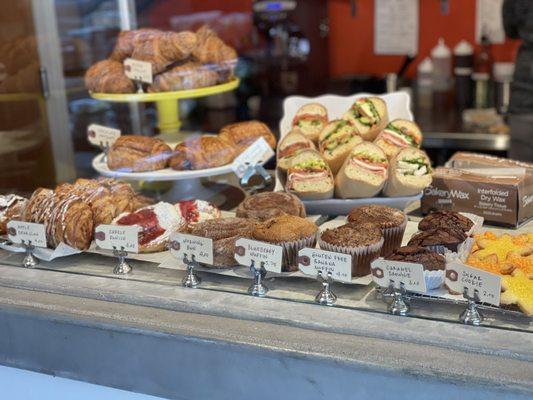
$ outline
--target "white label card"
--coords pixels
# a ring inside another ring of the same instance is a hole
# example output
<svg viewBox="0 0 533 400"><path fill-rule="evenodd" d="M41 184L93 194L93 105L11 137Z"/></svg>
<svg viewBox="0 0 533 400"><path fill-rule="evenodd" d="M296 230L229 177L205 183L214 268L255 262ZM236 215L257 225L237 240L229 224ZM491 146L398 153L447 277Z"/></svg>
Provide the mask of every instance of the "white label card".
<svg viewBox="0 0 533 400"><path fill-rule="evenodd" d="M371 272L373 281L382 287L388 287L392 281L395 288L400 288L400 284L403 283L405 290L409 291L425 293L426 291L426 286L424 277L423 266L420 264L405 262L385 260L385 259L380 258L371 262Z"/></svg>
<svg viewBox="0 0 533 400"><path fill-rule="evenodd" d="M281 246L243 238L236 240L235 251L235 260L241 265L250 267L253 261L256 268L258 268L263 264L264 268L268 271L277 273L281 273L282 263L282 256L283 250Z"/></svg>
<svg viewBox="0 0 533 400"><path fill-rule="evenodd" d="M450 290L462 294L465 288L468 288L468 295L474 297L476 292L480 302L491 304L496 306L500 306L501 277L492 273L471 267L459 262L454 262L446 264L446 274L445 283Z"/></svg>
<svg viewBox="0 0 533 400"><path fill-rule="evenodd" d="M305 274L315 276L320 272L325 279L330 271L332 280L350 283L351 281L352 259L351 255L311 248L305 248L299 251L298 264L299 269Z"/></svg>
<svg viewBox="0 0 533 400"><path fill-rule="evenodd" d="M196 261L207 264L213 265L213 243L212 239L180 233L176 233L171 236L170 245L170 250L173 255L180 260L183 260L185 254L190 261L194 255Z"/></svg>
<svg viewBox="0 0 533 400"><path fill-rule="evenodd" d="M127 77L133 80L151 84L153 81L152 66L150 62L141 61L130 58L124 59L124 70Z"/></svg>
<svg viewBox="0 0 533 400"><path fill-rule="evenodd" d="M87 138L90 143L97 146L104 147L110 147L121 135L121 131L118 129L108 127L96 124L91 124L87 129Z"/></svg>
<svg viewBox="0 0 533 400"><path fill-rule="evenodd" d="M236 175L240 178L244 176L246 169L251 165L262 164L269 160L275 153L263 137L260 137L233 161L232 165L232 169Z"/></svg>
<svg viewBox="0 0 533 400"><path fill-rule="evenodd" d="M110 225L103 224L96 227L94 236L97 247L108 250L113 250L115 249L120 250L122 249L128 252L134 253L138 253L138 237L139 227L134 225L130 226Z"/></svg>
<svg viewBox="0 0 533 400"><path fill-rule="evenodd" d="M41 247L46 248L47 246L45 226L41 224L12 220L7 223L7 231L9 239L14 243L23 243L30 244L36 247Z"/></svg>

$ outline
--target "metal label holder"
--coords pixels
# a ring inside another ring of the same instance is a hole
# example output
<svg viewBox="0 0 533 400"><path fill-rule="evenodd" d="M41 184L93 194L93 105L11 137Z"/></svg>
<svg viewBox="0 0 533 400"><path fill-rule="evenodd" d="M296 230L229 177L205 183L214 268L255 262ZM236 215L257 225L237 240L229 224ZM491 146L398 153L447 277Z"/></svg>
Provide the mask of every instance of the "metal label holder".
<svg viewBox="0 0 533 400"><path fill-rule="evenodd" d="M479 293L477 289L474 290L474 295L470 296L468 293L468 288L464 286L463 293L463 297L468 300L467 308L460 314L459 319L462 322L467 325L471 325L478 326L483 322L484 318L480 311L478 310L476 302L480 301L479 297Z"/></svg>
<svg viewBox="0 0 533 400"><path fill-rule="evenodd" d="M248 164L243 176L240 180L240 186L244 188L248 186L247 190L252 193L258 191L267 187L272 183L272 177L264 168L260 163L255 164ZM259 185L255 185L248 188L250 178L256 175L260 175L263 179L263 183Z"/></svg>
<svg viewBox="0 0 533 400"><path fill-rule="evenodd" d="M387 289L387 293L392 293L392 301L388 307L388 313L395 315L406 316L410 310L410 306L406 293L405 287L403 282L400 282L400 287L398 288L394 285L395 281L391 280Z"/></svg>
<svg viewBox="0 0 533 400"><path fill-rule="evenodd" d="M126 250L125 252L123 245L120 249L117 249L114 245L113 247L113 255L118 258L118 262L116 266L114 267L113 272L114 274L119 275L124 275L129 274L132 270L132 268L127 261L126 258L128 254Z"/></svg>
<svg viewBox="0 0 533 400"><path fill-rule="evenodd" d="M326 277L324 278L322 272L318 272L317 276L317 280L322 284L322 288L320 292L315 296L315 302L321 305L328 306L332 306L337 302L337 297L331 290L330 286L333 281L331 272L328 272Z"/></svg>
<svg viewBox="0 0 533 400"><path fill-rule="evenodd" d="M187 267L187 275L183 278L182 283L183 287L193 288L197 288L201 282L201 278L194 273L194 268L199 266L199 264L196 260L193 254L190 260L185 252L183 260Z"/></svg>
<svg viewBox="0 0 533 400"><path fill-rule="evenodd" d="M31 240L27 242L23 240L22 239L21 243L25 250L26 254L22 262L22 266L25 268L35 268L39 263L39 261L33 254L35 247L32 243Z"/></svg>
<svg viewBox="0 0 533 400"><path fill-rule="evenodd" d="M264 266L264 262L262 262L259 268L255 268L255 263L253 260L250 266L250 270L254 276L254 283L249 287L248 292L251 296L260 297L265 297L268 291L268 289L262 282L265 277L267 272Z"/></svg>

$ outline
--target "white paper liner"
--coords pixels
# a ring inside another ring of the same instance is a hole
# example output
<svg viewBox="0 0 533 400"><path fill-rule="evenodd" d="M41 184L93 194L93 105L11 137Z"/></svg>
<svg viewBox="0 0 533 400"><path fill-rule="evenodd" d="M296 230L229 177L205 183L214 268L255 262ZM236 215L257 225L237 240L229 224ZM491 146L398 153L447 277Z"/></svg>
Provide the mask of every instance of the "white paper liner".
<svg viewBox="0 0 533 400"><path fill-rule="evenodd" d="M460 214L471 220L473 223L473 225L468 232L466 232L467 236L471 236L480 232L484 222L484 218L475 214L471 213L463 212L458 213Z"/></svg>
<svg viewBox="0 0 533 400"><path fill-rule="evenodd" d="M299 250L307 247L314 248L316 245L318 234L318 232L311 236L296 241L279 243L274 243L282 246L283 250L282 271L298 271L298 254Z"/></svg>
<svg viewBox="0 0 533 400"><path fill-rule="evenodd" d="M437 289L443 285L445 280L445 270L424 270L424 277L426 285L426 291Z"/></svg>
<svg viewBox="0 0 533 400"><path fill-rule="evenodd" d="M357 247L346 247L334 245L326 242L320 239L318 241L320 249L345 254L350 254L352 257L352 277L359 276L365 276L370 274L370 263L379 257L384 243L384 238L382 237L378 243L372 245Z"/></svg>
<svg viewBox="0 0 533 400"><path fill-rule="evenodd" d="M55 249L36 247L33 252L33 255L39 259L45 261L51 261L57 258L69 256L74 254L78 254L82 252L82 250L77 249L65 244L66 243L61 242ZM13 244L0 243L0 248L11 252L24 253L26 248Z"/></svg>
<svg viewBox="0 0 533 400"><path fill-rule="evenodd" d="M400 226L396 227L388 228L383 228L382 231L384 239L384 243L381 252L381 256L387 256L391 254L395 250L401 246L402 241L408 220L406 215L404 221Z"/></svg>

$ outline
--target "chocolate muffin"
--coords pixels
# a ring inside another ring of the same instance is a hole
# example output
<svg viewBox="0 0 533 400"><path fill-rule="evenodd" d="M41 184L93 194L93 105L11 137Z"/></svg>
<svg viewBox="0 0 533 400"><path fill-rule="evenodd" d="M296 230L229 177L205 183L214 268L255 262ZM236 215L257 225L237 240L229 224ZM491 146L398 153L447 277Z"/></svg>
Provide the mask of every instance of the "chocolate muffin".
<svg viewBox="0 0 533 400"><path fill-rule="evenodd" d="M315 247L318 227L313 223L304 218L291 215L281 215L257 224L252 235L255 240L281 245L283 248L283 260L282 271L287 272L298 270L298 251L306 247Z"/></svg>
<svg viewBox="0 0 533 400"><path fill-rule="evenodd" d="M374 260L379 257L384 241L380 227L372 223L363 223L355 227L354 225L348 224L331 229L327 229L320 235L319 244L321 249L331 251L352 255L352 277L359 276L364 276L370 274L370 263Z"/></svg>
<svg viewBox="0 0 533 400"><path fill-rule="evenodd" d="M364 223L371 222L378 225L381 228L384 239L384 243L381 252L381 256L386 256L390 254L396 249L401 246L402 239L407 225L407 218L404 212L400 210L386 206L378 205L367 205L352 209L347 218L349 223L356 227Z"/></svg>
<svg viewBox="0 0 533 400"><path fill-rule="evenodd" d="M262 221L282 215L286 214L302 217L306 217L305 207L299 198L291 193L281 192L262 192L249 197L240 203L236 211L236 216L239 217L256 219Z"/></svg>
<svg viewBox="0 0 533 400"><path fill-rule="evenodd" d="M460 244L466 240L467 236L463 229L453 226L442 226L427 230L424 230L416 234L409 240L408 245L413 246L430 248L432 250L442 254L446 251L446 249L456 252Z"/></svg>
<svg viewBox="0 0 533 400"><path fill-rule="evenodd" d="M434 211L428 215L419 222L418 229L424 231L442 227L450 227L455 228L461 230L466 233L474 226L474 222L465 216L457 212L453 211Z"/></svg>

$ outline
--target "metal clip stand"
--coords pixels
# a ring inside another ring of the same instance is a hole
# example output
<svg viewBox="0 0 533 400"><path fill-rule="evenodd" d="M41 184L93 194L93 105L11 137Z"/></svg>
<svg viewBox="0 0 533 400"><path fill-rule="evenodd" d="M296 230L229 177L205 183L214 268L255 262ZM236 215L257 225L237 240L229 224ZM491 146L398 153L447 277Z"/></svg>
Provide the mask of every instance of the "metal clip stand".
<svg viewBox="0 0 533 400"><path fill-rule="evenodd" d="M269 186L272 182L272 177L264 168L261 164L247 164L244 174L240 181L240 186L244 189L252 194ZM249 186L249 182L251 178L256 175L261 176L263 182L257 185Z"/></svg>
<svg viewBox="0 0 533 400"><path fill-rule="evenodd" d="M198 266L198 262L195 260L195 256L193 254L190 261L186 255L188 254L184 254L183 262L187 265L187 275L182 281L182 286L190 288L196 288L201 282L201 278L197 276L194 272L194 266Z"/></svg>
<svg viewBox="0 0 533 400"><path fill-rule="evenodd" d="M389 286L389 290L392 290L393 294L393 299L392 303L388 306L388 312L394 315L406 316L410 309L409 305L407 304L405 296L406 292L405 288L403 283L400 283L400 287L399 289L394 286L394 281L391 280Z"/></svg>
<svg viewBox="0 0 533 400"><path fill-rule="evenodd" d="M23 239L22 244L25 249L26 253L26 254L22 262L22 266L26 268L34 268L39 262L37 258L33 255L33 251L36 247L32 245L31 240L26 243Z"/></svg>
<svg viewBox="0 0 533 400"><path fill-rule="evenodd" d="M116 266L114 267L113 272L115 274L119 275L123 275L127 274L131 272L132 268L128 263L126 260L127 255L128 255L127 251L124 250L124 247L121 247L120 250L114 247L113 250L113 255L118 258L118 262Z"/></svg>
<svg viewBox="0 0 533 400"><path fill-rule="evenodd" d="M262 281L266 275L266 269L264 268L264 264L262 261L260 268L256 268L253 261L250 267L250 271L254 274L254 283L249 287L248 292L251 296L264 297L268 291L268 289L262 282Z"/></svg>
<svg viewBox="0 0 533 400"><path fill-rule="evenodd" d="M331 276L333 275L329 271L325 279L320 271L317 276L317 280L321 283L323 287L321 291L317 295L315 298L315 302L322 305L329 306L333 306L337 300L337 296L331 291L330 286L332 282Z"/></svg>
<svg viewBox="0 0 533 400"><path fill-rule="evenodd" d="M480 325L484 318L477 308L476 302L480 301L479 297L479 293L476 289L474 292L474 296L469 296L468 292L468 288L465 287L463 293L463 297L468 300L468 304L466 309L462 312L459 318L464 324L478 326Z"/></svg>
<svg viewBox="0 0 533 400"><path fill-rule="evenodd" d="M107 162L107 160L109 149L109 143L105 143L101 142L99 144L99 148L100 148L103 154L100 160L102 162Z"/></svg>

